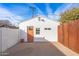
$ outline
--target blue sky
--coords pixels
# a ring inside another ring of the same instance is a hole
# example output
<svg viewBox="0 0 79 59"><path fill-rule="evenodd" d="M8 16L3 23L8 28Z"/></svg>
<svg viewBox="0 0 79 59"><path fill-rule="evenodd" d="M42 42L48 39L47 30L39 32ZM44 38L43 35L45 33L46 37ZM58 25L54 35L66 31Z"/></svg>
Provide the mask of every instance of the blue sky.
<svg viewBox="0 0 79 59"><path fill-rule="evenodd" d="M18 23L22 21L27 20L31 18L32 18L32 11L30 7L34 7L35 8L34 15L35 16L41 14L39 15L43 15L55 21L56 21L61 17L59 15L63 12L67 10L68 9L75 7L78 7L79 5L79 4L71 4L67 3L69 4L65 3L66 4L62 3L4 3L6 4L3 3L1 4L0 5L0 18L5 18L3 19L7 18L8 20L8 18L12 20L9 21L14 21Z"/></svg>

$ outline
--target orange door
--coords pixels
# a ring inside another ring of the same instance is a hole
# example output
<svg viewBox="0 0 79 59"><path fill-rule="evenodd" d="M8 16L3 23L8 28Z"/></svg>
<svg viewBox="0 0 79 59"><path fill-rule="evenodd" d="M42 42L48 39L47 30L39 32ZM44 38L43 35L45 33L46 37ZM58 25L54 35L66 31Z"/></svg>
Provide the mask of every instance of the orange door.
<svg viewBox="0 0 79 59"><path fill-rule="evenodd" d="M27 39L29 43L32 43L34 38L34 31L33 26L28 26L27 29Z"/></svg>

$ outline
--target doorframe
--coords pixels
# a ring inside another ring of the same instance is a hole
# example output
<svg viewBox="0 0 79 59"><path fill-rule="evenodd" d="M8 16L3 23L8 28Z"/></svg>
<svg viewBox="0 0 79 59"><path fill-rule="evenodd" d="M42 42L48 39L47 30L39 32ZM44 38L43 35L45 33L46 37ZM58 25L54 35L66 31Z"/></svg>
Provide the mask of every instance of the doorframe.
<svg viewBox="0 0 79 59"><path fill-rule="evenodd" d="M34 26L27 26L27 42L30 43L34 42ZM33 32L33 37L31 38L33 38L31 42L29 41L28 36L28 30L32 30ZM32 27L32 29L29 29L29 27Z"/></svg>

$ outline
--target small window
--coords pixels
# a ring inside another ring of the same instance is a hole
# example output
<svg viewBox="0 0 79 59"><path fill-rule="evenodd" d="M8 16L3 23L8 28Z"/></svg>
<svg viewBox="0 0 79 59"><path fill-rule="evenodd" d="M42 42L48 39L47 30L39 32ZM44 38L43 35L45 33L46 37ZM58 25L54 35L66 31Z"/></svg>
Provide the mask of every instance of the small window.
<svg viewBox="0 0 79 59"><path fill-rule="evenodd" d="M51 28L48 28L48 30L51 30Z"/></svg>
<svg viewBox="0 0 79 59"><path fill-rule="evenodd" d="M45 28L45 30L51 30L51 28Z"/></svg>
<svg viewBox="0 0 79 59"><path fill-rule="evenodd" d="M44 29L47 30L47 28Z"/></svg>
<svg viewBox="0 0 79 59"><path fill-rule="evenodd" d="M40 28L36 28L36 34L40 34Z"/></svg>
<svg viewBox="0 0 79 59"><path fill-rule="evenodd" d="M44 19L40 20L44 22Z"/></svg>

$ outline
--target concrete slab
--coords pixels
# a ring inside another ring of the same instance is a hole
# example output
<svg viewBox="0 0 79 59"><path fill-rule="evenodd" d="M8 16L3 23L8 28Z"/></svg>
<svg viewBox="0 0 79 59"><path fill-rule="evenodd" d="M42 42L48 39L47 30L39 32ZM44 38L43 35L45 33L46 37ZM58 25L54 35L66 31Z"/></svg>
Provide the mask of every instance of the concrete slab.
<svg viewBox="0 0 79 59"><path fill-rule="evenodd" d="M52 44L49 42L37 42L33 43L20 43L11 48L10 48L4 52L8 53L7 57L8 56L65 56L65 54L64 54L59 50Z"/></svg>

